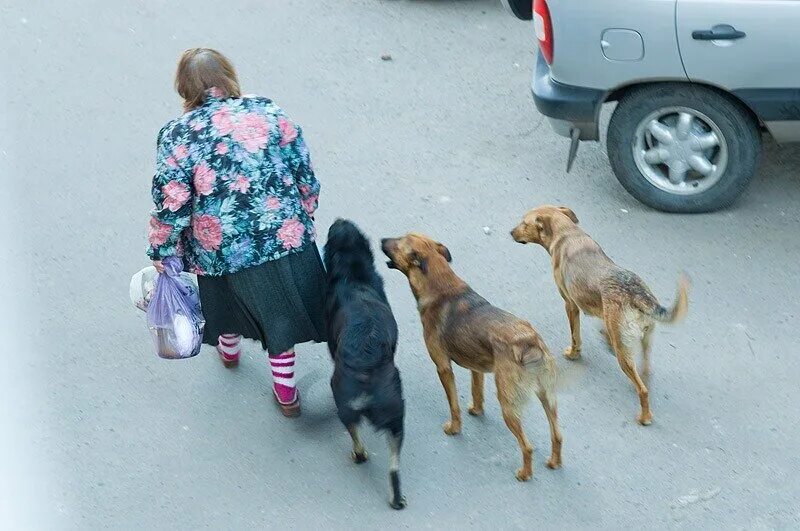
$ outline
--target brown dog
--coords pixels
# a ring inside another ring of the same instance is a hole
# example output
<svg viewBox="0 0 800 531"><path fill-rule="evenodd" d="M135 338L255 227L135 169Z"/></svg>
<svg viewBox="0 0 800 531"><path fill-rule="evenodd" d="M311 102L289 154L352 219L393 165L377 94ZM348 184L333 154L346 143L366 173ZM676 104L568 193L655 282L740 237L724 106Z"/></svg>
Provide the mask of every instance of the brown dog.
<svg viewBox="0 0 800 531"><path fill-rule="evenodd" d="M555 360L540 337L529 323L493 306L469 287L449 266L450 254L446 247L421 234L410 234L404 237L382 240L382 249L389 258L388 266L404 273L417 300L427 348L436 367L450 406L451 418L444 426L445 433L451 436L461 431L461 418L451 361L471 371L473 401L469 408L470 415L481 415L483 411L483 393L484 373L494 372L503 417L508 427L517 439L522 452L523 466L516 473L517 480L526 481L532 477L532 448L521 426L521 412L531 393L535 393L543 405L550 426L552 450L547 467L560 468L562 438L558 424L555 390L557 371Z"/></svg>
<svg viewBox="0 0 800 531"><path fill-rule="evenodd" d="M580 312L603 319L606 337L614 352L623 371L635 385L640 400L641 412L637 419L640 424L649 425L652 421L647 388L637 372L633 353L641 348L643 359L643 373L646 379L649 369L649 356L651 337L655 322L675 323L685 317L688 310L688 280L681 275L676 303L671 310L664 308L637 275L619 267L607 257L598 244L579 227L575 213L567 207L541 206L528 212L521 223L511 231L512 238L519 243L536 243L547 249L551 256L555 282L564 301L571 332L571 346L565 350L565 357L571 360L578 359L581 351Z"/></svg>

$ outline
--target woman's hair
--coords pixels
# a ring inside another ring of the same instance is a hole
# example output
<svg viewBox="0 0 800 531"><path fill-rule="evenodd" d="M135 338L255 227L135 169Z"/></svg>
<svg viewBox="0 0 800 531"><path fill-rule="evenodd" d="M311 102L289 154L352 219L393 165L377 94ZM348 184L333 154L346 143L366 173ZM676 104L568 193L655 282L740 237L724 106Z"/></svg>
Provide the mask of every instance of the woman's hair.
<svg viewBox="0 0 800 531"><path fill-rule="evenodd" d="M175 80L175 88L184 101L184 108L188 111L201 105L206 97L205 91L213 87L219 89L221 98L236 98L241 97L241 91L236 72L231 62L222 54L215 50L207 48L193 48L185 51L179 60Z"/></svg>

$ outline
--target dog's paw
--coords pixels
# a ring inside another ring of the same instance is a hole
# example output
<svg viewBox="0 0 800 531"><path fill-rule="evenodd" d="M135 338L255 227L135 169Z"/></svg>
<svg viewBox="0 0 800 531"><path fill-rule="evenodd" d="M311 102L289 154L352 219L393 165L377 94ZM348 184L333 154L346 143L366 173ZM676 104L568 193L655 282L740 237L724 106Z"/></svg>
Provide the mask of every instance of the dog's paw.
<svg viewBox="0 0 800 531"><path fill-rule="evenodd" d="M647 413L645 416L645 414L641 414L637 417L637 421L640 425L644 426L648 426L652 424L653 417L651 413Z"/></svg>
<svg viewBox="0 0 800 531"><path fill-rule="evenodd" d="M407 505L407 502L405 496L399 496L399 497L390 501L390 506L391 508L396 510L400 510L404 509Z"/></svg>
<svg viewBox="0 0 800 531"><path fill-rule="evenodd" d="M368 454L366 451L358 452L354 451L352 452L351 453L351 459L352 459L354 463L359 464L366 462L368 459Z"/></svg>
<svg viewBox="0 0 800 531"><path fill-rule="evenodd" d="M576 360L580 358L581 354L581 350L579 349L574 349L573 347L569 347L564 350L564 357L570 360Z"/></svg>
<svg viewBox="0 0 800 531"><path fill-rule="evenodd" d="M448 435L455 435L461 432L461 426L460 422L455 424L452 420L446 422L443 427L444 433Z"/></svg>
<svg viewBox="0 0 800 531"><path fill-rule="evenodd" d="M532 476L532 471L521 468L522 469L518 469L515 476L517 480L521 482L525 482L530 480Z"/></svg>
<svg viewBox="0 0 800 531"><path fill-rule="evenodd" d="M473 405L470 405L468 409L468 413L473 416L482 416L484 412L483 408L478 408Z"/></svg>
<svg viewBox="0 0 800 531"><path fill-rule="evenodd" d="M549 469L553 469L553 470L561 468L562 464L560 458L551 457L546 463L546 465Z"/></svg>

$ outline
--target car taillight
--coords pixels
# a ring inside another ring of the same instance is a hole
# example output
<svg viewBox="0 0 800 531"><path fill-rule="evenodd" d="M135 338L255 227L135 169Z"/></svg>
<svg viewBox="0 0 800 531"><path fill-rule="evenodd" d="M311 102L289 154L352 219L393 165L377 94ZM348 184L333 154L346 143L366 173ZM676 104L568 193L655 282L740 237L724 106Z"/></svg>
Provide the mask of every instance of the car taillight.
<svg viewBox="0 0 800 531"><path fill-rule="evenodd" d="M534 28L543 56L548 64L552 64L553 60L554 46L554 40L551 19L549 9L546 0L533 0L533 10Z"/></svg>

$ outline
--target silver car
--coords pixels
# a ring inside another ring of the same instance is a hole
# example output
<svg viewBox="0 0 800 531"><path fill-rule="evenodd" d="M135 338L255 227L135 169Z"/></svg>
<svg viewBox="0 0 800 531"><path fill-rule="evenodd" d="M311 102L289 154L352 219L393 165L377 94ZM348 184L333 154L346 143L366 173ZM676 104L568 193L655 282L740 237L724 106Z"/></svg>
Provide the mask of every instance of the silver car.
<svg viewBox="0 0 800 531"><path fill-rule="evenodd" d="M762 131L767 131L779 143L800 141L800 41L796 33L800 20L800 0L533 0L500 0L520 19L533 21L539 49L532 87L536 108L549 119L556 133L572 138L568 160L568 170L581 140L599 140L598 112L604 103L618 101L607 130L607 153L615 175L628 192L647 205L669 212L707 212L728 206L744 191L757 169Z"/></svg>

